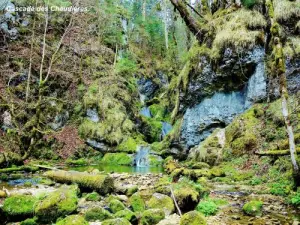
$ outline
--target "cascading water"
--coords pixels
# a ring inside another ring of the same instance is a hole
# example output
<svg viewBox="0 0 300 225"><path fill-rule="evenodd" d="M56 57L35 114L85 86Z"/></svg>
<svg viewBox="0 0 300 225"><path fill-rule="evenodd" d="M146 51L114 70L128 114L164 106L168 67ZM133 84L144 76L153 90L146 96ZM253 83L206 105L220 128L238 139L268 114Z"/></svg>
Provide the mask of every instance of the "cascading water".
<svg viewBox="0 0 300 225"><path fill-rule="evenodd" d="M148 167L149 165L149 159L150 147L148 146L138 146L137 152L135 156L135 165L138 167Z"/></svg>
<svg viewBox="0 0 300 225"><path fill-rule="evenodd" d="M152 117L151 114L149 107L143 107L140 112L140 114L146 117L151 118Z"/></svg>
<svg viewBox="0 0 300 225"><path fill-rule="evenodd" d="M172 129L172 125L166 122L162 122L162 135L161 133L162 139L168 134L169 134Z"/></svg>

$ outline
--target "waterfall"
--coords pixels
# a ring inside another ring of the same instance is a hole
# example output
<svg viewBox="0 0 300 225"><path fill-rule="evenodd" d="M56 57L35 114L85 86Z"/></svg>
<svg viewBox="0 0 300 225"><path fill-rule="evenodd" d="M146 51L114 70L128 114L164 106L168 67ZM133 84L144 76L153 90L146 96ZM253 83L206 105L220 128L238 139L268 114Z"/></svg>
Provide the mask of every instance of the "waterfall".
<svg viewBox="0 0 300 225"><path fill-rule="evenodd" d="M152 117L151 114L149 107L143 107L140 112L140 114L146 117L151 118Z"/></svg>
<svg viewBox="0 0 300 225"><path fill-rule="evenodd" d="M162 122L162 135L161 133L163 139L167 134L169 134L172 129L172 125L166 122Z"/></svg>
<svg viewBox="0 0 300 225"><path fill-rule="evenodd" d="M137 152L135 156L135 165L138 167L148 167L149 165L149 157L150 147L148 146L138 146Z"/></svg>

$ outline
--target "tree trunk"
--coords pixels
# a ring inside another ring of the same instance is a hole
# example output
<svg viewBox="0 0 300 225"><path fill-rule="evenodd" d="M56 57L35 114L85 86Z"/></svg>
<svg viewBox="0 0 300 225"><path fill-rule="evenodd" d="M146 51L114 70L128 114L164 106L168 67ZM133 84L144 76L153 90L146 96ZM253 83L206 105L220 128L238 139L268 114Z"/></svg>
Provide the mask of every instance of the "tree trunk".
<svg viewBox="0 0 300 225"><path fill-rule="evenodd" d="M274 13L273 0L266 0L266 6L268 10L268 14L271 24L271 30L270 28L271 36L271 47L273 51L272 54L272 64L273 64L271 72L271 79L278 78L278 76L280 80L279 84L282 106L282 112L285 122L286 130L288 135L289 143L289 149L292 163L293 167L293 172L295 184L298 187L300 183L300 172L299 167L297 161L297 154L295 145L294 134L292 126L290 120L290 116L288 108L288 95L286 78L285 61L285 56L284 58L282 43L280 39L279 30L280 26L273 17Z"/></svg>
<svg viewBox="0 0 300 225"><path fill-rule="evenodd" d="M183 0L170 0L173 5L178 11L189 29L196 37L200 44L201 43L202 43L204 36L207 32L201 25L198 21L193 18L193 17L189 12Z"/></svg>

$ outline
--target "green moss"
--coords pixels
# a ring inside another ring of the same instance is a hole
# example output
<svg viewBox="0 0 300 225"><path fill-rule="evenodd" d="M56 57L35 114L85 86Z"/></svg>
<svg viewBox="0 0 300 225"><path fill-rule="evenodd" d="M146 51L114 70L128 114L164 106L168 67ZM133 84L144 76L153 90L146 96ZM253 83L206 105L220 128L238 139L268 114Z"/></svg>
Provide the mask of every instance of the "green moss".
<svg viewBox="0 0 300 225"><path fill-rule="evenodd" d="M13 167L0 169L0 173L10 173L16 171L34 172L38 171L39 169L38 167L30 166L18 166L20 167L15 166Z"/></svg>
<svg viewBox="0 0 300 225"><path fill-rule="evenodd" d="M27 219L21 222L20 225L38 225L36 221L36 218L29 218L31 219Z"/></svg>
<svg viewBox="0 0 300 225"><path fill-rule="evenodd" d="M76 186L63 186L56 191L52 193L50 193L42 200L38 203L35 209L35 214L38 218L39 223L40 222L49 222L53 221L58 218L72 213L73 212L77 209L77 200L78 202L77 195L78 187Z"/></svg>
<svg viewBox="0 0 300 225"><path fill-rule="evenodd" d="M129 200L132 208L134 212L140 212L145 210L145 202L141 196L140 193L136 193L132 195Z"/></svg>
<svg viewBox="0 0 300 225"><path fill-rule="evenodd" d="M109 206L113 213L115 213L119 211L124 210L126 208L124 204L120 201L116 199L114 199L109 202Z"/></svg>
<svg viewBox="0 0 300 225"><path fill-rule="evenodd" d="M162 166L163 162L162 158L158 156L152 155L150 155L149 158L149 166L155 167Z"/></svg>
<svg viewBox="0 0 300 225"><path fill-rule="evenodd" d="M209 169L210 167L211 166L206 163L202 162L196 162L194 163L191 164L193 165L189 166L193 169Z"/></svg>
<svg viewBox="0 0 300 225"><path fill-rule="evenodd" d="M133 157L125 153L108 153L106 154L105 154L102 160L102 162L106 164L121 165L132 165L133 161Z"/></svg>
<svg viewBox="0 0 300 225"><path fill-rule="evenodd" d="M136 152L138 144L140 143L140 141L136 141L134 138L130 137L125 140L123 140L123 141L117 148L117 150L127 152L132 152L130 153Z"/></svg>
<svg viewBox="0 0 300 225"><path fill-rule="evenodd" d="M87 225L89 224L82 216L78 215L70 215L72 216L67 216L65 219L61 220L60 221L55 224L57 225Z"/></svg>
<svg viewBox="0 0 300 225"><path fill-rule="evenodd" d="M300 206L300 187L297 192L292 194L289 198L290 199L290 203L295 206L298 207Z"/></svg>
<svg viewBox="0 0 300 225"><path fill-rule="evenodd" d="M215 215L218 211L218 206L215 204L216 203L210 200L203 200L197 205L196 210L202 213L206 216Z"/></svg>
<svg viewBox="0 0 300 225"><path fill-rule="evenodd" d="M174 213L175 207L173 201L169 196L162 194L158 193L154 193L150 200L147 203L148 208L156 208L163 209L166 214L171 214L173 211Z"/></svg>
<svg viewBox="0 0 300 225"><path fill-rule="evenodd" d="M286 181L282 180L284 181L280 181L275 183L271 183L270 185L271 189L270 187L270 193L274 195L283 196L287 196L290 192L292 188L290 183Z"/></svg>
<svg viewBox="0 0 300 225"><path fill-rule="evenodd" d="M180 225L206 225L207 223L203 215L200 213L196 211L190 211L182 216L180 220Z"/></svg>
<svg viewBox="0 0 300 225"><path fill-rule="evenodd" d="M16 219L17 218L24 218L28 217L33 216L34 210L35 205L36 207L37 202L37 198L33 196L29 195L15 195L17 196L13 196L6 198L3 204L3 212L10 218Z"/></svg>
<svg viewBox="0 0 300 225"><path fill-rule="evenodd" d="M149 107L151 114L155 120L156 119L158 121L163 121L170 122L170 117L165 106L162 104L154 104Z"/></svg>
<svg viewBox="0 0 300 225"><path fill-rule="evenodd" d="M137 219L137 218L133 212L127 209L119 211L115 214L115 217L119 218L123 218L127 220L132 223L136 223Z"/></svg>
<svg viewBox="0 0 300 225"><path fill-rule="evenodd" d="M148 225L157 224L157 223L165 218L165 214L163 210L159 209L150 209L143 212L142 215L140 222L141 225Z"/></svg>
<svg viewBox="0 0 300 225"><path fill-rule="evenodd" d="M160 141L160 137L162 129L162 124L161 122L156 120L153 118L148 118L143 116L142 118L143 126L144 133L146 137L149 142L153 142Z"/></svg>
<svg viewBox="0 0 300 225"><path fill-rule="evenodd" d="M88 201L99 201L101 197L97 192L93 192L88 194L85 196L85 199Z"/></svg>
<svg viewBox="0 0 300 225"><path fill-rule="evenodd" d="M131 225L131 223L127 220L123 218L115 218L117 219L112 219L103 221L101 224L104 225Z"/></svg>
<svg viewBox="0 0 300 225"><path fill-rule="evenodd" d="M82 158L74 160L72 159L67 159L66 162L68 165L78 166L87 165L88 163L88 161L86 159Z"/></svg>
<svg viewBox="0 0 300 225"><path fill-rule="evenodd" d="M69 171L57 170L53 170L45 173L44 175L49 178L58 182L65 183L74 183L78 184L80 188L82 188L94 190L101 194L105 194L109 193L113 190L114 186L113 183L113 179L109 176L105 174L89 173L85 172Z"/></svg>
<svg viewBox="0 0 300 225"><path fill-rule="evenodd" d="M254 201L251 201L247 203L243 206L243 210L247 215L254 216L260 216L262 215L262 211L263 203L262 201L258 201L252 200Z"/></svg>
<svg viewBox="0 0 300 225"><path fill-rule="evenodd" d="M97 220L101 221L114 218L113 217L113 215L108 211L101 207L95 207L91 208L86 211L84 216L87 221L97 221Z"/></svg>
<svg viewBox="0 0 300 225"><path fill-rule="evenodd" d="M275 0L273 1L274 7L274 16L277 21L288 21L290 18L290 20L294 17L299 18L300 10L300 3L296 1L280 0Z"/></svg>

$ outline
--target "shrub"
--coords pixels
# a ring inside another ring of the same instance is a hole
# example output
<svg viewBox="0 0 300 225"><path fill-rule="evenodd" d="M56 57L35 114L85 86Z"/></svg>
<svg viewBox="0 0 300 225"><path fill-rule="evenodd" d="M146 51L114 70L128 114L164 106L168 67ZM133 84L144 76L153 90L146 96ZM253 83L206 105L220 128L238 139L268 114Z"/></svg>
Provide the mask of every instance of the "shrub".
<svg viewBox="0 0 300 225"><path fill-rule="evenodd" d="M217 213L218 209L218 207L216 203L209 199L202 201L197 205L196 210L202 213L206 216L215 215Z"/></svg>

